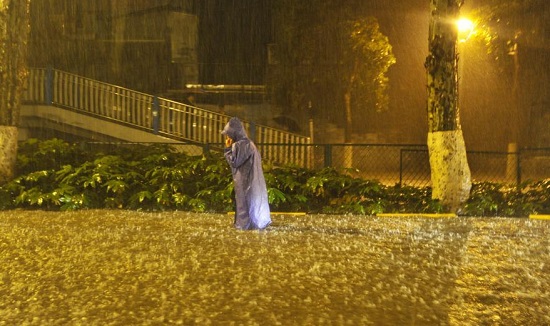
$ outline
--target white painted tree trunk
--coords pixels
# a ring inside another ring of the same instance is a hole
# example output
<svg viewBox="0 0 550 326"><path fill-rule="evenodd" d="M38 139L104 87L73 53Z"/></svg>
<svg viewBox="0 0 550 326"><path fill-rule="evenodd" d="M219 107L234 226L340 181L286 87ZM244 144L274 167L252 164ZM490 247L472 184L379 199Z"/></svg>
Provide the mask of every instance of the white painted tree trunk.
<svg viewBox="0 0 550 326"><path fill-rule="evenodd" d="M432 187L432 198L440 200L442 204L452 212L457 212L463 203L468 199L471 187L471 175L466 155L466 149L461 128L460 130L429 132L428 136L429 162L430 160Z"/></svg>
<svg viewBox="0 0 550 326"><path fill-rule="evenodd" d="M12 179L14 174L17 154L18 131L17 127L11 126L0 126L0 184L4 184Z"/></svg>
<svg viewBox="0 0 550 326"><path fill-rule="evenodd" d="M427 69L428 89L428 144L432 184L432 198L440 200L447 211L456 213L468 199L471 186L471 175L467 160L465 144L460 126L458 76L457 27L454 23L458 18L463 0L430 0L431 19L429 30L429 54L424 65Z"/></svg>

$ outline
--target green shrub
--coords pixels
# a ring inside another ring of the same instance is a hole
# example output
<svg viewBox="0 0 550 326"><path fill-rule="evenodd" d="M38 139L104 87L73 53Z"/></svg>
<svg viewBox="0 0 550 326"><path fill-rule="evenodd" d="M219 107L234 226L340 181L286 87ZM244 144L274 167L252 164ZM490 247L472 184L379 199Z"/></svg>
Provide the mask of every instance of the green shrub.
<svg viewBox="0 0 550 326"><path fill-rule="evenodd" d="M304 168L293 166L287 166L275 167L266 165L264 169L264 173L268 190L268 196L271 208L274 211L307 211L312 209L316 205L312 202L308 201L309 197L307 191L304 185L312 175L312 171Z"/></svg>
<svg viewBox="0 0 550 326"><path fill-rule="evenodd" d="M0 187L0 210L22 208L26 209L71 210L97 208L113 208L143 210L179 210L199 212L226 212L234 209L232 175L229 167L221 153L212 153L200 156L190 156L176 151L168 145L148 145L70 144L56 139L41 141L32 139L20 145L18 156L18 174L12 181ZM333 168L327 168L317 171L294 166L273 166L266 163L264 169L271 211L302 211L310 213L348 214L369 215L380 213L443 213L443 207L438 201L431 198L431 189L397 185L386 186L375 180L366 180L354 177L355 171L351 169L340 171ZM467 216L525 216L535 213L550 214L550 179L515 186L486 182L473 184L470 197L460 214Z"/></svg>
<svg viewBox="0 0 550 326"><path fill-rule="evenodd" d="M545 179L532 183L525 188L525 199L524 201L530 205L532 209L532 213L545 214L550 214L550 179Z"/></svg>
<svg viewBox="0 0 550 326"><path fill-rule="evenodd" d="M520 217L538 213L547 215L550 211L549 201L550 197L550 179L546 179L538 182L526 182L516 186L512 186L500 183L485 182L483 183L473 183L470 197L465 205L463 214L470 216L513 216Z"/></svg>
<svg viewBox="0 0 550 326"><path fill-rule="evenodd" d="M42 170L56 169L66 164L79 165L89 160L94 156L89 151L85 151L82 147L77 144L71 144L59 139L54 139L41 141L37 139L30 139L18 145L17 167L16 174L21 175Z"/></svg>

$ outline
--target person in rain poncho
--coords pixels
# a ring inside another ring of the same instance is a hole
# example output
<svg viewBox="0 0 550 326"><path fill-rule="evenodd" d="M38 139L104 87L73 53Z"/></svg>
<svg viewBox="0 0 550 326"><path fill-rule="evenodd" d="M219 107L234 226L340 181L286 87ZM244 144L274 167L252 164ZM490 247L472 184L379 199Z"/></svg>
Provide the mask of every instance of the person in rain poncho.
<svg viewBox="0 0 550 326"><path fill-rule="evenodd" d="M237 229L244 230L264 229L271 223L270 212L266 185L262 167L261 158L260 154L255 145L248 137L241 121L237 118L233 116L223 129L222 134L226 136L225 144L224 155L231 168L234 185L236 205L236 210L234 224Z"/></svg>

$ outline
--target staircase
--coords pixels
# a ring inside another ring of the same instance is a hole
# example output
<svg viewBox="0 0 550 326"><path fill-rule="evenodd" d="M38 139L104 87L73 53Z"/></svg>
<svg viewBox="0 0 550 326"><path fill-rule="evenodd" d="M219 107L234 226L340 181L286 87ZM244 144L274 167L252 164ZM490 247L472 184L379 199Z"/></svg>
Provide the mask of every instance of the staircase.
<svg viewBox="0 0 550 326"><path fill-rule="evenodd" d="M43 120L50 120L50 123L61 123L90 132L109 134L112 138L124 141L142 141L146 142L161 141L202 145L207 144L222 145L224 140L221 133L230 116L188 105L152 95L139 92L54 69L31 69L29 72L28 87L23 96L23 104L21 112L22 119L33 118ZM260 146L263 158L278 163L292 163L302 166L308 166L309 137L243 121L250 137Z"/></svg>

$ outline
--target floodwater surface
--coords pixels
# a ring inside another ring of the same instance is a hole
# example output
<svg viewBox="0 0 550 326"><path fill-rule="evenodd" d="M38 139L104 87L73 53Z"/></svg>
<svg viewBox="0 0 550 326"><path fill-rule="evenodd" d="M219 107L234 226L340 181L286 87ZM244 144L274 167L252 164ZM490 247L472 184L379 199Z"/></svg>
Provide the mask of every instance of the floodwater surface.
<svg viewBox="0 0 550 326"><path fill-rule="evenodd" d="M509 218L421 218L314 215L298 216L273 215L273 225L264 231L237 231L232 228L232 217L227 215L178 212L151 213L127 211L97 210L72 212L10 211L0 213L0 325L142 325L163 324L202 325L472 325L550 325L550 221Z"/></svg>

